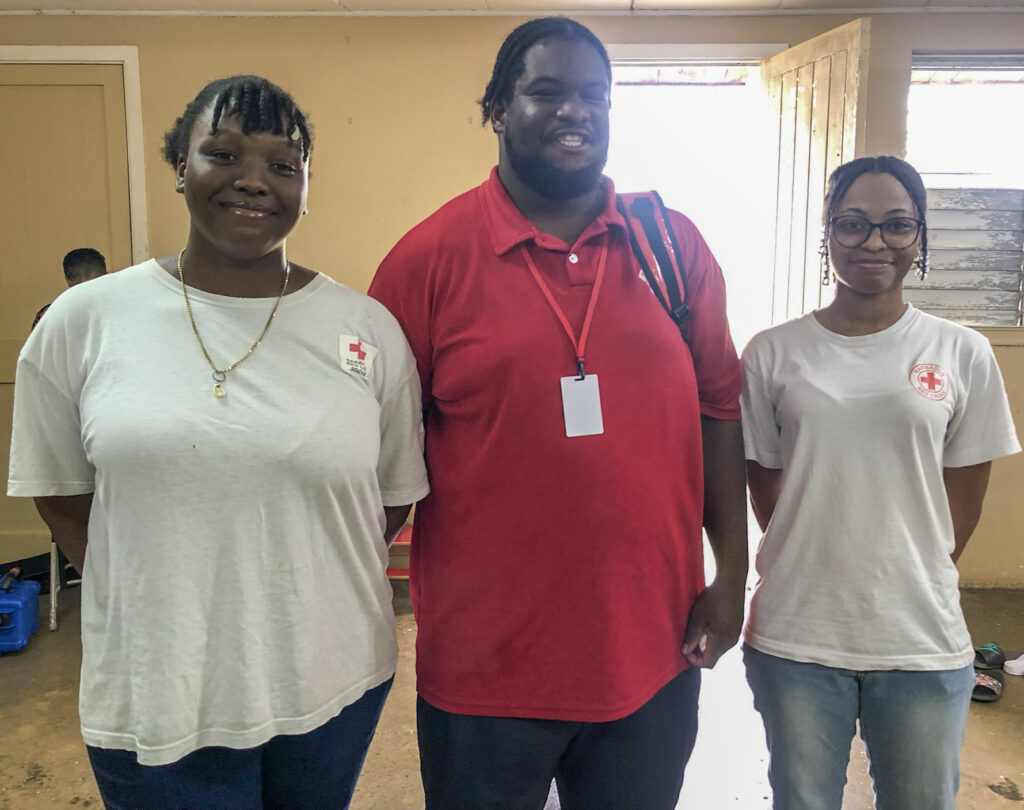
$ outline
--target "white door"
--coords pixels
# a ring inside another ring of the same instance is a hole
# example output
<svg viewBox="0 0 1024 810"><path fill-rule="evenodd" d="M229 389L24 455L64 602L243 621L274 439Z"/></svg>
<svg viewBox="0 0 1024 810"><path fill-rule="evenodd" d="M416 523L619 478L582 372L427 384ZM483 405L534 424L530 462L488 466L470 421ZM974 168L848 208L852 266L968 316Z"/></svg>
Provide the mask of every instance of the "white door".
<svg viewBox="0 0 1024 810"><path fill-rule="evenodd" d="M845 24L765 60L761 76L778 122L778 170L773 280L772 323L778 323L816 308L822 304L821 266L818 253L822 230L821 213L827 178L835 167L864 153L863 81L867 71L870 20L862 19Z"/></svg>

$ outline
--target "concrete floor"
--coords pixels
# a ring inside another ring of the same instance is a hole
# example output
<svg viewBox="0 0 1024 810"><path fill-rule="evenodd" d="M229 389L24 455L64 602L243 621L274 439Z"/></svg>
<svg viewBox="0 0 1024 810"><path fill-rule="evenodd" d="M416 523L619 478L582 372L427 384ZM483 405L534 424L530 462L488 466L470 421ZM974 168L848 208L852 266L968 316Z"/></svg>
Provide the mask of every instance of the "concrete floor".
<svg viewBox="0 0 1024 810"><path fill-rule="evenodd" d="M54 810L58 808L98 808L102 807L77 728L77 691L80 656L77 588L63 594L60 629L54 634L42 629L23 650L0 657L0 810ZM701 729L679 807L695 810L755 810L771 807L762 730L743 677L739 653L733 650L704 680L701 707ZM959 810L1024 810L1024 733L1024 679L1009 676L1004 698L993 704L972 703L962 762L962 784L958 805ZM414 655L415 626L407 605L400 600L398 622L401 656L395 683L363 772L352 810L418 810L423 804L418 774L415 728ZM1009 649L1024 649L1024 590L964 591L963 604L976 645L994 641ZM852 755L843 810L872 810L871 792L863 749L857 746Z"/></svg>

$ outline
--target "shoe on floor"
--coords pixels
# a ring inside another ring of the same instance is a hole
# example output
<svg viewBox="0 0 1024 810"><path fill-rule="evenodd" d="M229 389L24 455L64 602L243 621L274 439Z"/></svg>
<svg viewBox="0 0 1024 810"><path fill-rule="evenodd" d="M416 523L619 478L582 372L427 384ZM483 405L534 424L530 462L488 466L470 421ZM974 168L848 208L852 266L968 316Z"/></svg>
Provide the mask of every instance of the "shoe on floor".
<svg viewBox="0 0 1024 810"><path fill-rule="evenodd" d="M997 670L990 671L975 671L976 682L972 694L971 700L981 702L993 702L999 700L1002 695L1004 684L1004 679L1001 672Z"/></svg>
<svg viewBox="0 0 1024 810"><path fill-rule="evenodd" d="M1000 646L993 642L975 649L974 669L979 670L1000 670L1006 661L1006 655Z"/></svg>

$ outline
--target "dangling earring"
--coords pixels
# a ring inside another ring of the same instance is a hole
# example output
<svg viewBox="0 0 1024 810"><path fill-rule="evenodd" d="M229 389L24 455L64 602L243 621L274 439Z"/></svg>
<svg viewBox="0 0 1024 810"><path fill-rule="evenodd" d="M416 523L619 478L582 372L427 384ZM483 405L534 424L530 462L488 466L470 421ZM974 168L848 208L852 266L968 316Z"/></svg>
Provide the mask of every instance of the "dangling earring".
<svg viewBox="0 0 1024 810"><path fill-rule="evenodd" d="M830 286L832 279L832 273L830 265L830 261L828 245L828 233L826 229L823 233L821 242L819 248L819 254L823 286Z"/></svg>

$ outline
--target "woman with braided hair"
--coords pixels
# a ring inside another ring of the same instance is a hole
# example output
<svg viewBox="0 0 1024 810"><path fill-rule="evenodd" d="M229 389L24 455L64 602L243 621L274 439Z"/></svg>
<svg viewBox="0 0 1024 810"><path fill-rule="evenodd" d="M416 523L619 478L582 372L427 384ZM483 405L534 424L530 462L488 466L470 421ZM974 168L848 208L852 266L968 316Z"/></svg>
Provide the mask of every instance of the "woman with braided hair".
<svg viewBox="0 0 1024 810"><path fill-rule="evenodd" d="M760 575L744 632L747 676L764 723L770 755L769 774L777 810L840 810L851 741L857 724L867 748L878 810L954 810L959 777L959 756L974 679L972 643L960 608L956 562L978 521L992 459L1020 451L993 349L979 333L919 311L903 300L903 281L912 268L927 272L926 189L914 168L896 157L865 157L840 166L830 177L825 204L822 250L824 282L836 282L836 297L826 307L756 335L744 352L743 419L751 501L764 535L755 562Z"/></svg>
<svg viewBox="0 0 1024 810"><path fill-rule="evenodd" d="M386 566L387 545L428 487L422 456L421 398L414 360L396 321L380 304L286 258L285 241L305 212L312 139L306 117L289 94L260 76L234 76L205 86L166 135L163 153L191 215L185 248L72 289L54 304L22 350L17 372L9 494L34 497L57 542L83 575L80 722L101 794L107 808L159 810L347 807L395 670L397 647Z"/></svg>

